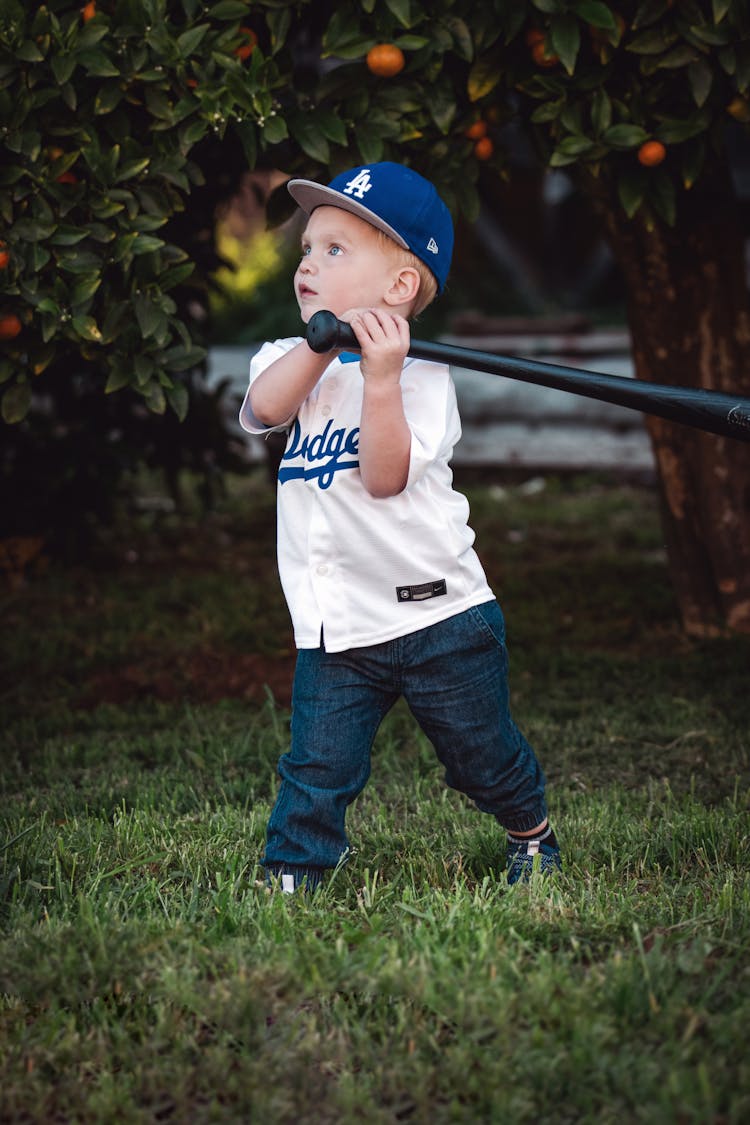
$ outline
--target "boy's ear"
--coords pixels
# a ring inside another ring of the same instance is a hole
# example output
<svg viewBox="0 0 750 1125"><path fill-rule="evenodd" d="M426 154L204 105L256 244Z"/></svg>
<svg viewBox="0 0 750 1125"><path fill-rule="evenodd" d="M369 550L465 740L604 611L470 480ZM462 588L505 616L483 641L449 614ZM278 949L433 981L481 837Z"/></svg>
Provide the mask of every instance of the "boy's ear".
<svg viewBox="0 0 750 1125"><path fill-rule="evenodd" d="M385 295L386 304L393 305L409 304L416 299L421 281L419 273L414 267L404 266L399 268L393 279L391 286Z"/></svg>

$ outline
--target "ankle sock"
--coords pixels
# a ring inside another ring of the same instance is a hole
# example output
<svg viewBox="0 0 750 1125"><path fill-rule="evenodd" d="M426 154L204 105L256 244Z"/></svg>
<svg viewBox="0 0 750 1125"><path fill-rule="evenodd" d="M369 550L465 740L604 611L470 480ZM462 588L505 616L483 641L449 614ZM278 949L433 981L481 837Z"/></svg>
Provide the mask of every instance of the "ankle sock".
<svg viewBox="0 0 750 1125"><path fill-rule="evenodd" d="M539 851L539 845L543 844L549 847L555 848L559 847L555 834L549 823L539 835L527 836L520 836L510 832L507 833L508 843L517 846L519 850L523 847L526 852L530 850L534 852Z"/></svg>

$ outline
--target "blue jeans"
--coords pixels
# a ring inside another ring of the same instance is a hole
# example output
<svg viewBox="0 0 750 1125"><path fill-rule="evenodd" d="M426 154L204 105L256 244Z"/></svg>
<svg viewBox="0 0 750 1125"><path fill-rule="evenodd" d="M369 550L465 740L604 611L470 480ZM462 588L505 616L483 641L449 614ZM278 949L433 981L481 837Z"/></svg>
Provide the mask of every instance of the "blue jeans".
<svg viewBox="0 0 750 1125"><path fill-rule="evenodd" d="M264 865L270 873L291 872L297 877L307 872L312 880L345 857L349 846L345 831L345 812L369 779L371 747L382 719L402 694L445 769L445 782L471 799L481 811L491 814L507 829L523 832L532 830L546 818L545 778L534 752L511 717L509 709L504 619L499 605L493 600L416 632L380 644L331 654L322 648L299 650L293 689L290 751L279 760L281 786L268 826Z"/></svg>

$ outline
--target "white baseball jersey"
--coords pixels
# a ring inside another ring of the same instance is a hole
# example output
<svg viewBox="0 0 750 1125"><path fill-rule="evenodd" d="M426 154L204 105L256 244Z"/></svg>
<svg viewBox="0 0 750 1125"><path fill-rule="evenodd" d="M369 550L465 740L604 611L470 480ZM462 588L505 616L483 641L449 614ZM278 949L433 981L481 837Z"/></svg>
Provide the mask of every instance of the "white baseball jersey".
<svg viewBox="0 0 750 1125"><path fill-rule="evenodd" d="M461 431L454 386L446 365L407 358L401 380L405 416L412 436L407 487L401 494L386 498L373 498L363 486L358 465L358 442L364 384L357 357L333 360L294 418L281 428L290 430L278 477L278 560L281 582L293 622L297 648L318 648L323 630L325 650L333 652L380 643L415 631L494 598L473 546L475 535L468 525L469 506L466 498L453 489L449 461ZM300 337L265 343L250 364L250 385L268 365L302 341ZM257 434L269 432L252 414L248 390L239 413L244 430Z"/></svg>

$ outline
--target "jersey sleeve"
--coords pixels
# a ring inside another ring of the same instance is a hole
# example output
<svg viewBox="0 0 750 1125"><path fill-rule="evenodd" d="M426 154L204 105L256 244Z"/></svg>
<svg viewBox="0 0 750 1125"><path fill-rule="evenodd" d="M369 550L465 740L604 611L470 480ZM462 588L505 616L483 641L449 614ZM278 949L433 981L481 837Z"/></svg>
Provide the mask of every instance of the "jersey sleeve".
<svg viewBox="0 0 750 1125"><path fill-rule="evenodd" d="M250 390L254 381L266 368L301 342L302 337L297 337L265 342L251 359L248 386L239 413L240 424L245 431L252 434L264 434L286 430L294 418L291 418L279 425L270 427L260 422L253 413L250 402Z"/></svg>
<svg viewBox="0 0 750 1125"><path fill-rule="evenodd" d="M461 426L454 384L447 366L439 364L417 361L406 368L402 381L405 416L411 432L411 449L407 489L423 478L430 466L439 461L447 464L450 460L454 447L461 437Z"/></svg>

